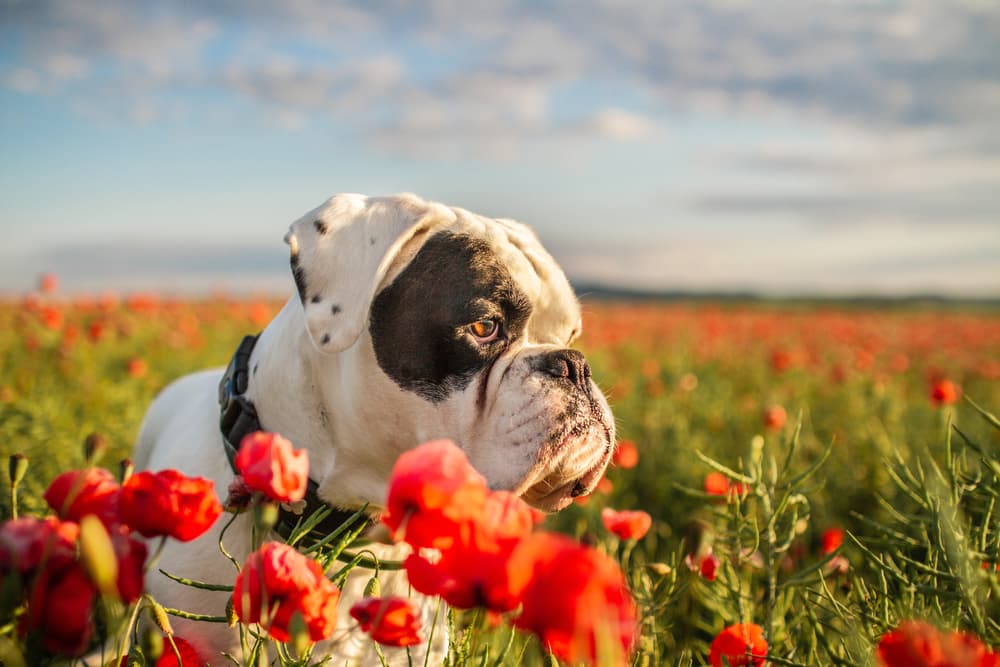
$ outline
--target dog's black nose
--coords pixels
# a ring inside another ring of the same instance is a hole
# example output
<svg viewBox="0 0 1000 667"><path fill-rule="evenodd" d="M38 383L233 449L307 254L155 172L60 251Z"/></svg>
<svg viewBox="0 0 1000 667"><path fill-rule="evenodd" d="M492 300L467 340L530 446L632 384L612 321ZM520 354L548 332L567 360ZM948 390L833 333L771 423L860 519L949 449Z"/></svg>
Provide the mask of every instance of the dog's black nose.
<svg viewBox="0 0 1000 667"><path fill-rule="evenodd" d="M536 368L554 378L565 378L583 392L590 393L590 384L591 370L583 354L576 350L570 349L561 349L540 356Z"/></svg>

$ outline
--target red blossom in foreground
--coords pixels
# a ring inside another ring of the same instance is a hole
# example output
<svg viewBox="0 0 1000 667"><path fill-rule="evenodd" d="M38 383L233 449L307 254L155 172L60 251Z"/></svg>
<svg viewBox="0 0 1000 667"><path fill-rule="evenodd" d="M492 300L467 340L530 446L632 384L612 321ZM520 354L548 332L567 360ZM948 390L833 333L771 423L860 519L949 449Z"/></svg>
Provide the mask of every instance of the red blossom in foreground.
<svg viewBox="0 0 1000 667"><path fill-rule="evenodd" d="M738 623L727 627L714 638L710 646L709 661L713 667L723 667L727 664L731 667L760 667L765 664L768 650L768 645L763 636L763 630L759 625L748 623Z"/></svg>
<svg viewBox="0 0 1000 667"><path fill-rule="evenodd" d="M120 487L116 479L108 470L101 468L89 468L81 470L67 471L56 477L50 484L44 494L44 498L48 504L62 519L78 522L86 515L93 514L109 529L119 522L119 507Z"/></svg>
<svg viewBox="0 0 1000 667"><path fill-rule="evenodd" d="M646 511L617 511L611 508L603 508L601 514L602 522L607 530L622 539L641 539L650 529L652 522L651 516Z"/></svg>
<svg viewBox="0 0 1000 667"><path fill-rule="evenodd" d="M990 650L975 636L959 632L943 632L926 622L908 620L902 622L893 630L882 636L876 650L878 664L883 667L1000 667L1000 656Z"/></svg>
<svg viewBox="0 0 1000 667"><path fill-rule="evenodd" d="M75 558L75 544L79 535L79 526L76 522L61 521L55 517L40 519L33 517L23 517L18 519L7 521L0 526L0 573L15 571L22 575L29 575L41 566L59 569L73 562Z"/></svg>
<svg viewBox="0 0 1000 667"><path fill-rule="evenodd" d="M78 656L88 649L93 632L92 610L97 594L96 586L79 565L75 563L60 569L46 568L38 574L29 593L28 612L22 627L26 632L37 632L45 649L51 652L68 656Z"/></svg>
<svg viewBox="0 0 1000 667"><path fill-rule="evenodd" d="M127 528L120 525L117 530L110 535L117 562L118 573L117 584L118 594L124 602L130 603L136 600L142 595L144 587L144 567L147 555L147 547L144 543L129 536Z"/></svg>
<svg viewBox="0 0 1000 667"><path fill-rule="evenodd" d="M233 608L239 620L246 624L257 623L278 641L288 641L290 637L288 626L294 614L299 613L306 624L312 642L330 637L335 628L340 591L324 574L320 565L286 544L270 541L248 557L236 578L233 595Z"/></svg>
<svg viewBox="0 0 1000 667"><path fill-rule="evenodd" d="M937 379L932 385L930 395L932 403L936 406L950 405L957 402L961 394L960 388L953 382L947 379Z"/></svg>
<svg viewBox="0 0 1000 667"><path fill-rule="evenodd" d="M421 622L419 609L413 601L396 597L366 598L353 605L350 609L350 615L359 623L361 630L369 634L374 641L384 645L402 647L421 643L424 639L420 636Z"/></svg>
<svg viewBox="0 0 1000 667"><path fill-rule="evenodd" d="M455 530L465 522L481 514L488 491L485 479L472 467L464 453L457 445L446 439L427 442L400 456L392 470L385 513L381 520L392 532L395 539L403 539L414 547L448 548L457 537Z"/></svg>
<svg viewBox="0 0 1000 667"><path fill-rule="evenodd" d="M528 582L522 594L522 613L514 619L514 624L537 635L545 648L557 656L570 662L582 661L605 664L627 664L637 634L636 609L619 567L614 561L597 551L583 546L565 536L548 533L535 533L524 540L511 557L511 570L528 575Z"/></svg>
<svg viewBox="0 0 1000 667"><path fill-rule="evenodd" d="M405 562L410 585L417 591L429 595L437 595L454 607L465 609L479 606L495 612L506 612L518 607L521 592L527 583L526 572L515 569L511 562L511 555L523 539L527 537L542 516L513 494L506 492L495 492L485 498L482 516L462 522L460 526L448 531L456 536L448 548L441 550L439 558L434 562L417 553L409 555Z"/></svg>
<svg viewBox="0 0 1000 667"><path fill-rule="evenodd" d="M272 500L283 502L297 502L306 495L309 468L308 455L305 450L294 451L292 443L278 434L260 431L246 435L242 440L235 461L236 468L249 488L262 493Z"/></svg>
<svg viewBox="0 0 1000 667"><path fill-rule="evenodd" d="M215 494L213 483L209 479L185 476L176 470L168 469L157 472L143 471L132 475L122 487L120 506L121 521L146 537L166 535L182 541L190 541L200 536L208 530L222 512L222 508Z"/></svg>
<svg viewBox="0 0 1000 667"><path fill-rule="evenodd" d="M618 442L612 457L612 464L617 467L624 469L629 469L633 468L638 464L639 458L638 448L634 442L626 440Z"/></svg>

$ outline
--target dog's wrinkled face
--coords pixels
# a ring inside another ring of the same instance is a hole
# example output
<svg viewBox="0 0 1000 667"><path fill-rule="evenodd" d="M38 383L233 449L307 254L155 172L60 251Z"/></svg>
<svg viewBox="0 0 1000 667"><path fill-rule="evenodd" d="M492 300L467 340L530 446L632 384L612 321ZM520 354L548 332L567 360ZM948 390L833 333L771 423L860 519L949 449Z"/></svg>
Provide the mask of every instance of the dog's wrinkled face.
<svg viewBox="0 0 1000 667"><path fill-rule="evenodd" d="M459 443L493 488L513 490L540 509L557 511L595 487L610 460L614 441L613 419L604 397L590 376L590 369L582 354L567 347L580 331L580 308L564 275L527 227L511 221L494 220L405 197L351 204L367 220L365 246L373 249L373 258L353 260L360 266L377 266L374 288L365 303L367 332L343 333L343 327L360 328L348 311L358 310L349 294L338 292L337 275L316 279L315 256L305 268L298 253L307 234L321 244L337 223L330 202L291 227L293 263L310 333L318 348L327 351L362 354L353 341L359 339L369 346L382 381L372 381L367 389L378 394L382 409L391 412L401 434L414 434L419 438L447 437ZM378 236L391 246L379 258ZM387 231L377 218L387 215L394 221ZM394 391L378 391L385 382L392 383Z"/></svg>

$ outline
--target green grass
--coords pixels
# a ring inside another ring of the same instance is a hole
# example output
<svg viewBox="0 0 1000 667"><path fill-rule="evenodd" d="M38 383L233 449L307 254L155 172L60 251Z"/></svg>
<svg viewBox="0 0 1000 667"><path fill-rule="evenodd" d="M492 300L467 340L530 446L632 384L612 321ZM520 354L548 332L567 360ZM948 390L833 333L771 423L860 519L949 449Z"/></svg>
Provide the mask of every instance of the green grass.
<svg viewBox="0 0 1000 667"><path fill-rule="evenodd" d="M548 519L548 526L592 542L621 560L644 616L637 664L706 664L709 642L725 625L743 620L764 626L773 664L869 664L876 638L903 618L925 618L943 627L968 629L994 646L1000 643L1000 585L994 567L1000 557L1000 428L969 401L938 407L929 398L931 379L947 376L987 412L1000 410L1000 317L994 311L909 309L881 312L860 308L726 304L649 305L587 304L582 345L616 415L620 439L634 440L641 454L638 467L608 472L613 489ZM109 446L102 463L111 468L128 455L146 407L158 390L186 372L225 364L242 335L255 331L281 305L215 299L195 302L58 305L63 321L46 327L43 302L0 305L0 439L3 454L24 453L32 461L22 489L22 511L45 512L41 494L55 474L84 464L82 443L89 433L102 433ZM636 544L622 544L605 532L598 516L604 507L647 510L655 518L653 531ZM701 484L716 464L748 477L746 497L728 503L705 495ZM507 641L507 631L486 631L478 620L457 641L465 641L463 662L476 665L489 646L493 657ZM833 526L848 531L840 554L850 563L847 572L830 572L817 544L820 533ZM718 579L709 582L685 566L682 558L696 545L711 545L721 561ZM771 404L782 404L790 417L782 429L766 429L761 414ZM518 651L542 655L519 639L503 664L515 664ZM4 480L0 511L9 515L8 482ZM133 358L144 361L146 373L128 373ZM91 327L101 328L103 336L91 341Z"/></svg>

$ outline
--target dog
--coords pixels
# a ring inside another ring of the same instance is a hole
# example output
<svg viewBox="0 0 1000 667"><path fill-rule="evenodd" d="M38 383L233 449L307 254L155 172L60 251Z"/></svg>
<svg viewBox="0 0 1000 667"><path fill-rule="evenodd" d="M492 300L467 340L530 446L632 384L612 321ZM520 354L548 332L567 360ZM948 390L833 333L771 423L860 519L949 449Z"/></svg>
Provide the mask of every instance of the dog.
<svg viewBox="0 0 1000 667"><path fill-rule="evenodd" d="M551 513L593 490L608 465L615 442L613 417L583 355L570 347L581 331L581 307L564 273L526 225L507 219L493 219L405 194L385 198L340 193L291 224L285 239L297 293L238 358L235 387L232 381L234 367L199 372L173 382L154 400L142 425L134 454L136 469L174 469L213 480L221 499L235 476L220 431L219 386L222 379L224 411L234 397L255 415L254 426L279 433L308 452L315 495L330 506L349 511L366 505L374 515L385 501L391 469L399 454L429 439L447 438L458 444L493 489L512 490L534 507ZM186 544L168 540L159 563L173 574L210 583L231 583L235 569L217 548L222 519L205 536ZM377 664L370 642L354 625L346 612L372 574L367 571L349 576L340 601L341 618L334 637L317 645L315 656L333 655L333 664ZM223 615L230 594L187 587L151 572L146 586L162 604L200 614ZM222 663L221 652L239 656L238 633L222 625L176 619L173 628L213 663ZM242 563L250 544L250 517L239 516L225 534L225 544ZM408 594L403 572L383 572L382 593ZM427 649L441 656L448 646L438 631L434 643L415 650L420 665ZM403 557L402 545L380 545L382 558ZM427 623L439 612L436 600L421 600ZM406 655L388 650L389 661L406 664Z"/></svg>

